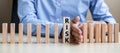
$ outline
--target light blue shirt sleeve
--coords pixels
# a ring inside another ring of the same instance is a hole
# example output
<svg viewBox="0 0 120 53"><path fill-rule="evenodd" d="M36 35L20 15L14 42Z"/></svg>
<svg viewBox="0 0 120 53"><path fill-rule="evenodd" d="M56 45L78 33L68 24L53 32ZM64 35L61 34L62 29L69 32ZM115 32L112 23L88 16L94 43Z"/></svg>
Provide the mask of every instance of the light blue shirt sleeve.
<svg viewBox="0 0 120 53"><path fill-rule="evenodd" d="M109 8L104 1L105 0L91 0L90 7L91 15L92 13L93 20L98 21L104 21L108 23L112 23L110 24L116 23L116 22L109 10Z"/></svg>

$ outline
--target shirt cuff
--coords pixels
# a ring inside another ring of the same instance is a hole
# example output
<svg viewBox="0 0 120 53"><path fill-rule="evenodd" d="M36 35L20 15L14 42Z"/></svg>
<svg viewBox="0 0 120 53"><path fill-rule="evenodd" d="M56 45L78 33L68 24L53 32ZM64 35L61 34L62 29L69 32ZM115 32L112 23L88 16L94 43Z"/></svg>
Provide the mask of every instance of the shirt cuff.
<svg viewBox="0 0 120 53"><path fill-rule="evenodd" d="M104 20L106 23L115 24L116 22L114 18L113 18L107 18Z"/></svg>

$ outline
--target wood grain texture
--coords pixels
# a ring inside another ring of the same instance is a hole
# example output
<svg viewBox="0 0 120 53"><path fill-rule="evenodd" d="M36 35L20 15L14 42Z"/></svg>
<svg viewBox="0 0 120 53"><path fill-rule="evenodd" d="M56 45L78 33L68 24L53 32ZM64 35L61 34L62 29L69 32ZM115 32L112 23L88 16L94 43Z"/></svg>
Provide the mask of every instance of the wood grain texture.
<svg viewBox="0 0 120 53"><path fill-rule="evenodd" d="M37 33L36 41L38 45L39 42L40 44L41 34L41 25L39 24L38 23L36 27Z"/></svg>
<svg viewBox="0 0 120 53"><path fill-rule="evenodd" d="M8 28L8 24L7 23L3 23L2 26L2 43L6 44L7 42L7 38Z"/></svg>
<svg viewBox="0 0 120 53"><path fill-rule="evenodd" d="M15 43L15 23L11 23L10 26L10 43L13 44Z"/></svg>
<svg viewBox="0 0 120 53"><path fill-rule="evenodd" d="M87 29L88 28L87 23L83 23L83 42L86 43L88 42L87 37L87 32L88 34Z"/></svg>
<svg viewBox="0 0 120 53"><path fill-rule="evenodd" d="M112 43L112 24L108 24L108 42L111 43Z"/></svg>
<svg viewBox="0 0 120 53"><path fill-rule="evenodd" d="M93 23L89 23L88 25L88 29L90 30L88 30L90 43L94 43L94 24Z"/></svg>
<svg viewBox="0 0 120 53"><path fill-rule="evenodd" d="M119 39L119 24L117 23L115 24L114 25L114 43L118 43Z"/></svg>
<svg viewBox="0 0 120 53"><path fill-rule="evenodd" d="M46 44L50 43L49 42L49 24L46 24L46 31L45 29L46 33L45 37L46 39Z"/></svg>
<svg viewBox="0 0 120 53"><path fill-rule="evenodd" d="M59 41L58 36L58 24L55 24L54 27L54 42L57 43L58 43L58 39Z"/></svg>
<svg viewBox="0 0 120 53"><path fill-rule="evenodd" d="M95 35L95 41L96 43L100 43L101 41L101 25L102 24L98 23L96 24L95 25L95 33L94 31Z"/></svg>
<svg viewBox="0 0 120 53"><path fill-rule="evenodd" d="M31 23L28 23L27 26L27 43L32 43L31 40L32 32L32 28Z"/></svg>
<svg viewBox="0 0 120 53"><path fill-rule="evenodd" d="M102 41L102 43L106 43L106 35L107 31L106 31L107 29L107 25L105 24L100 25L102 26L102 35L101 33L102 37L101 43Z"/></svg>
<svg viewBox="0 0 120 53"><path fill-rule="evenodd" d="M19 23L19 34L18 32L19 38L19 43L22 44L23 44L23 24L21 23Z"/></svg>

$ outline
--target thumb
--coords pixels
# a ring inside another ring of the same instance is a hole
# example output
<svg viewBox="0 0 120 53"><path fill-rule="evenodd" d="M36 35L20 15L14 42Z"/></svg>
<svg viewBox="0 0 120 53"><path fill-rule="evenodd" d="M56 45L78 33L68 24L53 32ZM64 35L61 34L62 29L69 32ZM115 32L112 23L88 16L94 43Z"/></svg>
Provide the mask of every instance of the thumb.
<svg viewBox="0 0 120 53"><path fill-rule="evenodd" d="M77 17L76 17L72 20L73 24L74 22L75 24L79 22L80 18L78 15Z"/></svg>

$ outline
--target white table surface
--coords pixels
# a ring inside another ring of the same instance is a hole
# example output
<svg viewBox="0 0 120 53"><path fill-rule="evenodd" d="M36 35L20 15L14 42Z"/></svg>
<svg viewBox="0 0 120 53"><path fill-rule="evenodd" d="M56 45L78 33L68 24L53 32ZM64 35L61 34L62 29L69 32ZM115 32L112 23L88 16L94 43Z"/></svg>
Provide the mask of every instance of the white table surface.
<svg viewBox="0 0 120 53"><path fill-rule="evenodd" d="M64 44L60 43L56 44L52 43L53 41L53 39L49 40L52 42L48 44L43 43L45 39L43 38L42 40L43 42L39 44L34 44L36 43L30 44L2 44L0 43L0 53L120 53L120 35L119 38L119 43L81 43L80 45L76 45ZM2 35L0 33L0 41L1 43L2 37L1 39ZM24 36L24 40L26 43L26 36ZM15 38L17 42L18 38L18 37L16 36ZM35 41L35 37L34 38L33 36L32 41Z"/></svg>

